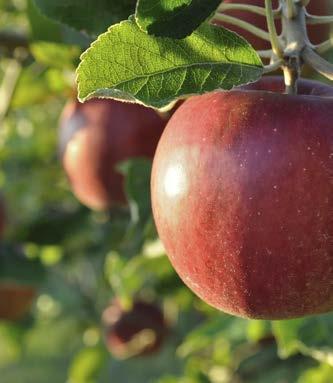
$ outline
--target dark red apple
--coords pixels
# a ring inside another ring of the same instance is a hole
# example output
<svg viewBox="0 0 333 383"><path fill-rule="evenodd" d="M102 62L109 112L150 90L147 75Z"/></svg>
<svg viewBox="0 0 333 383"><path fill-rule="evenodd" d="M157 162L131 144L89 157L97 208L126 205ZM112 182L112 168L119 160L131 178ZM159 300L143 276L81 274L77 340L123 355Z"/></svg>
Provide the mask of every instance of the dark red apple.
<svg viewBox="0 0 333 383"><path fill-rule="evenodd" d="M162 312L160 308L153 304L140 301L134 302L132 308L128 311L124 310L117 300L111 306L104 311L103 316L103 321L106 326L106 343L109 350L114 356L120 359L124 359L135 356L150 355L156 353L161 347L167 331L167 326Z"/></svg>
<svg viewBox="0 0 333 383"><path fill-rule="evenodd" d="M123 186L123 177L115 168L116 164L132 157L141 157L152 158L160 137L167 122L166 118L153 110L139 105L126 103L110 100L94 99L83 104L76 102L69 103L64 110L60 123L60 147L64 169L67 174L74 193L81 202L89 207L99 210L107 209L114 203L125 203L126 199Z"/></svg>
<svg viewBox="0 0 333 383"><path fill-rule="evenodd" d="M36 294L36 290L34 287L30 286L21 285L13 282L8 283L0 282L0 320L17 321L23 318L27 314L30 309Z"/></svg>
<svg viewBox="0 0 333 383"><path fill-rule="evenodd" d="M264 16L259 15L245 11L228 10L223 12L224 14L239 18L267 31L267 24ZM238 33L251 43L258 50L270 49L270 43L261 39L246 31L233 25L222 23L222 25L231 30ZM312 43L318 44L329 38L329 27L326 25L311 25L309 28L309 36ZM325 15L329 14L329 0L312 0L307 9L309 13L316 15ZM249 4L264 7L266 2L263 0L224 0L223 4L231 4L235 3L240 4ZM281 31L281 25L279 22L276 23L279 34ZM273 5L275 9L278 5L278 0L273 0ZM216 22L216 24L221 24L220 22Z"/></svg>
<svg viewBox="0 0 333 383"><path fill-rule="evenodd" d="M191 98L182 105L170 120L160 140L153 163L152 180L152 205L157 228L171 262L185 283L200 297L211 305L228 313L249 318L282 319L327 312L333 310L333 88L317 82L300 81L299 95L283 95L283 78L266 77L256 84L228 92L219 91Z"/></svg>

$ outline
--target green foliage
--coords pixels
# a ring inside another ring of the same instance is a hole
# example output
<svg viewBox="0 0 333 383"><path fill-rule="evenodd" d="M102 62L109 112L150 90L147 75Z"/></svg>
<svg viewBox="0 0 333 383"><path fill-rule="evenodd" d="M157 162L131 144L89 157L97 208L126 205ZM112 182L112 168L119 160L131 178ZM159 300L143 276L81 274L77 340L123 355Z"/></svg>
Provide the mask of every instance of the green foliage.
<svg viewBox="0 0 333 383"><path fill-rule="evenodd" d="M158 36L174 38L183 38L189 35L216 10L221 1L217 0L139 0L136 11L136 20L138 24L142 29L150 34Z"/></svg>
<svg viewBox="0 0 333 383"><path fill-rule="evenodd" d="M36 4L44 14L50 18L70 26L80 31L84 31L93 36L96 36L105 31L109 26L127 18L131 14L134 12L135 6L135 0L97 0L93 1L87 0L60 0L56 1L50 0L34 0Z"/></svg>
<svg viewBox="0 0 333 383"><path fill-rule="evenodd" d="M30 28L30 32L31 36L34 41L44 41L56 43L65 43L73 45L78 45L85 48L88 46L91 41L89 37L81 32L75 30L71 28L66 25L61 24L56 21L45 16L35 4L34 0L28 0L27 9L27 14L29 22Z"/></svg>
<svg viewBox="0 0 333 383"><path fill-rule="evenodd" d="M47 66L70 69L75 69L75 60L80 54L80 50L78 47L59 44L52 43L48 42L39 42L31 44L31 51L35 58L37 62L41 63Z"/></svg>
<svg viewBox="0 0 333 383"><path fill-rule="evenodd" d="M0 0L0 24L6 28L14 28L30 36L30 48L21 55L21 49L0 57L0 88L13 59L20 59L21 70L6 112L0 123L0 188L5 200L7 215L6 232L0 243L0 282L9 281L36 286L39 292L28 316L13 324L0 319L0 383L125 383L331 383L333 379L333 313L289 321L253 321L236 318L216 311L194 296L178 277L169 262L152 221L149 190L151 162L137 157L118 165L124 176L129 206L115 206L108 212L93 212L83 206L74 198L58 157L58 120L64 105L75 94L74 69L82 52L91 41L86 32L94 36L134 12L134 1L84 1L66 0L56 1L36 0L37 8L33 0ZM257 54L240 38L223 29L203 24L189 36L181 40L151 36L138 27L132 19L112 27L100 37L84 55L78 72L81 98L89 98L96 95L124 98L159 107L166 105L175 98L220 88L227 88L259 78L263 68ZM103 312L115 297L128 306L136 298L157 301L164 310L169 329L165 342L155 355L121 361L114 359L105 346L105 329L102 323ZM211 14L217 2L211 1L146 1L140 0L137 15L139 25L149 32L176 37L189 33ZM150 14L149 5L165 5L168 14L156 7ZM178 17L185 14L186 22L179 26ZM163 22L167 15L170 27L167 31ZM197 9L202 3L203 13Z"/></svg>
<svg viewBox="0 0 333 383"><path fill-rule="evenodd" d="M4 283L14 283L32 285L40 285L43 280L45 272L41 264L38 260L29 260L23 252L19 246L15 246L1 242L0 247L0 281Z"/></svg>
<svg viewBox="0 0 333 383"><path fill-rule="evenodd" d="M162 108L177 98L196 93L204 93L218 88L229 89L235 86L258 79L262 72L262 65L258 56L251 46L243 39L229 31L212 25L204 24L191 35L183 40L175 40L150 36L140 30L133 19L123 22L110 28L105 34L101 35L83 55L81 64L78 69L78 80L79 98L83 101L93 97L109 97L138 102L158 108Z"/></svg>

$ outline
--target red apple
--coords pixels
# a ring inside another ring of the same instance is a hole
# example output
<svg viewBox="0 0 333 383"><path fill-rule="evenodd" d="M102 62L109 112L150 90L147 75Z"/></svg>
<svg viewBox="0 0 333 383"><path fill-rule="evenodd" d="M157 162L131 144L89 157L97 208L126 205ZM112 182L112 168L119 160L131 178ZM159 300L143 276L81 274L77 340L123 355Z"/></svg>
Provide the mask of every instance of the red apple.
<svg viewBox="0 0 333 383"><path fill-rule="evenodd" d="M73 190L78 199L87 206L98 210L107 209L114 203L125 203L126 199L123 184L123 176L114 168L117 163L133 157L143 157L152 158L159 139L168 120L153 110L139 105L126 103L110 100L95 99L82 104L73 101L66 106L60 121L60 148L62 156L63 165L67 174Z"/></svg>
<svg viewBox="0 0 333 383"><path fill-rule="evenodd" d="M159 307L155 305L140 301L133 302L133 307L128 311L124 310L116 300L109 308L104 311L103 316L103 321L107 327L106 336L106 343L109 350L115 357L122 359L142 355L150 355L155 353L160 349L167 331L167 328L163 313Z"/></svg>
<svg viewBox="0 0 333 383"><path fill-rule="evenodd" d="M152 205L157 228L171 262L185 283L200 297L211 305L228 313L249 318L282 319L326 312L333 309L333 87L316 82L300 80L299 95L280 94L284 88L282 78L266 77L256 84L228 92L219 91L190 98L174 114L163 133L155 155L152 174Z"/></svg>
<svg viewBox="0 0 333 383"><path fill-rule="evenodd" d="M35 288L28 286L18 284L13 282L9 283L1 282L0 285L0 320L4 320L15 321L22 319L26 315L30 309L36 294Z"/></svg>
<svg viewBox="0 0 333 383"><path fill-rule="evenodd" d="M238 18L239 18L267 31L267 25L265 17L245 11L228 10L223 12L224 14ZM223 26L241 35L253 45L258 50L270 49L270 43L261 39L246 31L233 25L226 23L222 23ZM329 29L328 25L311 25L309 28L309 36L312 43L318 44L329 38ZM312 0L307 9L309 13L316 15L325 15L329 13L329 0ZM265 0L224 0L223 4L231 4L235 3L240 4L248 4L265 7ZM281 31L281 25L279 22L276 23L279 34ZM273 5L276 9L278 5L278 0L273 0ZM214 22L217 24L221 24L220 22Z"/></svg>

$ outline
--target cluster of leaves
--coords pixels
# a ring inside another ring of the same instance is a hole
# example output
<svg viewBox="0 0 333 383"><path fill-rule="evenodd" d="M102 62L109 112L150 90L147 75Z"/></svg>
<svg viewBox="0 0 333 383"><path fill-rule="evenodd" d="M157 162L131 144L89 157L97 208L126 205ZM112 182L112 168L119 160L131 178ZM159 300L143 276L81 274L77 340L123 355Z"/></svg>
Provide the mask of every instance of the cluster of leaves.
<svg viewBox="0 0 333 383"><path fill-rule="evenodd" d="M93 2L73 0L50 1L44 0L0 0L0 24L9 29L14 27L29 35L29 52L23 59L20 73L6 118L0 122L0 187L5 197L9 220L4 243L0 249L9 257L17 247L26 255L24 269L12 263L0 266L0 281L9 277L39 284L39 293L30 317L17 324L0 322L0 370L2 383L22 382L31 383L53 382L88 383L126 382L147 383L205 383L242 382L247 383L310 382L327 383L333 380L332 346L333 314L282 322L250 321L228 316L213 310L195 297L181 282L169 264L155 230L150 212L149 180L151 163L138 159L121 164L120 169L125 174L129 208L116 208L107 214L92 212L80 205L71 194L59 161L57 151L57 120L65 103L73 94L75 71L80 55L99 34L104 32L84 55L78 71L82 100L97 94L138 101L161 108L175 98L196 92L206 92L217 87L229 88L240 82L254 80L261 74L261 64L255 53L245 41L229 32L209 25L206 21L218 5L216 1L182 0L164 1L140 0L136 9L134 1L98 0ZM169 336L161 351L154 356L124 361L114 360L107 352L103 341L104 331L101 321L102 311L115 296L127 304L136 297L158 301L163 307L171 327ZM12 54L0 59L0 84L13 62ZM132 15L129 20L106 28ZM32 261L38 261L38 268L32 267Z"/></svg>
<svg viewBox="0 0 333 383"><path fill-rule="evenodd" d="M96 96L109 97L139 103L157 108L167 107L173 100L193 94L200 94L217 89L230 89L235 86L257 80L262 75L262 64L256 52L244 39L225 29L211 25L208 21L221 1L179 0L162 1L158 0L138 0L136 13L127 20L112 26L93 43L83 56L77 72L79 97L83 101Z"/></svg>

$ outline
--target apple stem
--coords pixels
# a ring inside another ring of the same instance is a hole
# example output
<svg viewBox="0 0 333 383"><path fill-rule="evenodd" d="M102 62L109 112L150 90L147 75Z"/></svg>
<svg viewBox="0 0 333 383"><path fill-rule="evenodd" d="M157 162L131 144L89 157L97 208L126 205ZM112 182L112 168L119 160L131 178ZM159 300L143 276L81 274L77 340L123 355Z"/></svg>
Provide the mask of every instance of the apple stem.
<svg viewBox="0 0 333 383"><path fill-rule="evenodd" d="M235 10L246 11L260 15L265 16L266 16L266 11L264 7L252 5L244 4L235 4L223 3L219 6L218 10L219 12L223 12L227 10ZM281 16L280 11L279 9L274 9L273 12L274 18L278 18Z"/></svg>
<svg viewBox="0 0 333 383"><path fill-rule="evenodd" d="M300 66L297 59L296 58L289 60L289 65L285 65L282 67L283 69L285 84L285 93L288 94L297 94L298 90L298 88L297 83L300 76Z"/></svg>
<svg viewBox="0 0 333 383"><path fill-rule="evenodd" d="M293 94L297 93L297 82L300 76L301 70L304 63L309 65L315 70L327 78L333 81L333 65L328 62L319 56L333 47L333 37L326 41L317 45L313 45L310 41L308 36L307 25L324 24L333 23L333 16L316 16L310 14L305 10L311 0L279 0L279 7L273 10L272 0L265 0L265 8L246 4L227 4L223 3L219 6L218 11L214 17L216 20L237 26L253 34L258 37L271 43L272 49L258 51L258 55L262 58L270 59L270 64L264 67L264 73L269 73L281 68L284 73L287 94ZM239 10L251 12L262 16L266 15L268 32L240 19L220 13L226 10ZM282 20L282 34L279 36L276 29L275 20L279 18Z"/></svg>
<svg viewBox="0 0 333 383"><path fill-rule="evenodd" d="M333 64L330 63L324 59L315 52L310 48L306 46L302 53L302 56L303 60L319 73L325 77L330 80L333 80Z"/></svg>
<svg viewBox="0 0 333 383"><path fill-rule="evenodd" d="M283 57L283 53L279 39L276 29L274 18L272 3L272 0L265 0L265 7L266 11L267 25L268 29L273 52L278 58L282 58Z"/></svg>

